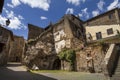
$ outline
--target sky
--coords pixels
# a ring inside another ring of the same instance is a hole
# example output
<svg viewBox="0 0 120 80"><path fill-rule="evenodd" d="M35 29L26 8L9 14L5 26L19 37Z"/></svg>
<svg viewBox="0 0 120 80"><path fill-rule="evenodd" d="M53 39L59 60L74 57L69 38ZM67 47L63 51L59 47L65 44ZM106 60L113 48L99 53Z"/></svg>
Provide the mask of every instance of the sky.
<svg viewBox="0 0 120 80"><path fill-rule="evenodd" d="M26 39L27 39L28 35L28 23L44 28L48 25L49 25L50 22L55 23L61 19L61 17L65 15L66 14L73 14L77 16L79 15L80 19L84 21L110 10L115 8L118 7L120 8L120 0L5 0L3 10L1 15L0 16L0 24L4 27L12 31L15 35L22 36ZM10 23L11 22L9 26L5 26L5 21L8 19L10 19Z"/></svg>

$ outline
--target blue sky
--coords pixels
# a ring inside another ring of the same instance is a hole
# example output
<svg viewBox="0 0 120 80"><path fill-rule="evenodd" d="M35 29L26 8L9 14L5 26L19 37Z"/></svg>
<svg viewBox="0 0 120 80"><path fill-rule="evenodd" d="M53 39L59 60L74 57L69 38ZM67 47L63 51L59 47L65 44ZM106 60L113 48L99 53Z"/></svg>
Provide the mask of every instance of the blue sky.
<svg viewBox="0 0 120 80"><path fill-rule="evenodd" d="M120 7L120 0L5 0L3 11L1 15L0 16L0 24L2 24L5 28L5 21L8 17L9 18L11 22L9 26L6 27L7 29L12 30L15 35L23 36L26 40L27 38L28 31L27 27L28 23L39 26L39 27L43 27L43 28L47 26L50 22L55 23L65 14L70 14L79 15L80 19L84 21L100 14L117 7Z"/></svg>

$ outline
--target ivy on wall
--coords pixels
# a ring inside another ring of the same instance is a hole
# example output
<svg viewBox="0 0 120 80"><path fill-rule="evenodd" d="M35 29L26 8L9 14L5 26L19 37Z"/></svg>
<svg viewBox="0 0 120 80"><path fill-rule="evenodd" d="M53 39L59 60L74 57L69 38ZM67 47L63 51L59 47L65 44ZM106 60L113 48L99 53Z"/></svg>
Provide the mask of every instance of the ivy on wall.
<svg viewBox="0 0 120 80"><path fill-rule="evenodd" d="M59 59L64 60L70 63L71 67L71 70L73 70L74 62L76 58L75 50L69 49L65 49L61 51L58 55Z"/></svg>

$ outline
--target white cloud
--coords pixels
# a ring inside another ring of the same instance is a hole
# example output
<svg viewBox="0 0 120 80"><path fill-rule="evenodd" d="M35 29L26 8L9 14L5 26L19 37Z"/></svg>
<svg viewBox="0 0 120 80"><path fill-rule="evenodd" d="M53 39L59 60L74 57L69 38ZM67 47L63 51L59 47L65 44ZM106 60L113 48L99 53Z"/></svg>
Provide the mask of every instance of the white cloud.
<svg viewBox="0 0 120 80"><path fill-rule="evenodd" d="M103 7L105 4L106 3L102 0L100 0L97 4L98 9L102 11L104 10Z"/></svg>
<svg viewBox="0 0 120 80"><path fill-rule="evenodd" d="M18 15L18 18L22 20L23 19L25 19L20 15Z"/></svg>
<svg viewBox="0 0 120 80"><path fill-rule="evenodd" d="M51 0L19 0L25 4L27 4L31 7L34 8L38 8L42 9L46 11L48 11L48 8L49 10Z"/></svg>
<svg viewBox="0 0 120 80"><path fill-rule="evenodd" d="M66 0L66 2L70 3L76 6L77 6L81 3L79 2L83 2L83 3L87 0Z"/></svg>
<svg viewBox="0 0 120 80"><path fill-rule="evenodd" d="M4 17L0 15L0 25L5 26L5 21L7 20L6 17Z"/></svg>
<svg viewBox="0 0 120 80"><path fill-rule="evenodd" d="M78 14L80 18L81 17L84 15L80 13Z"/></svg>
<svg viewBox="0 0 120 80"><path fill-rule="evenodd" d="M114 0L107 8L107 10L109 10L113 9L117 7L120 7L120 3L119 0Z"/></svg>
<svg viewBox="0 0 120 80"><path fill-rule="evenodd" d="M80 0L65 0L69 3L71 3L77 6L78 5L80 4Z"/></svg>
<svg viewBox="0 0 120 80"><path fill-rule="evenodd" d="M120 3L119 1L118 7L120 8Z"/></svg>
<svg viewBox="0 0 120 80"><path fill-rule="evenodd" d="M5 13L6 17L0 15L0 25L1 23L4 27L5 26L5 22L8 18L10 21L10 25L8 26L7 27L11 29L15 29L15 30L24 28L25 30L26 26L22 23L23 18L24 19L21 15L17 15L12 11L8 11L8 10L4 8L3 10Z"/></svg>
<svg viewBox="0 0 120 80"><path fill-rule="evenodd" d="M66 10L66 14L73 14L74 13L74 9L73 8L69 8Z"/></svg>
<svg viewBox="0 0 120 80"><path fill-rule="evenodd" d="M48 18L44 16L41 16L40 19L42 20L46 20Z"/></svg>
<svg viewBox="0 0 120 80"><path fill-rule="evenodd" d="M31 8L37 8L42 9L46 11L48 11L48 8L49 10L51 0L12 0L12 3L11 1L12 4L8 4L6 5L12 8L13 8L21 4L22 3L29 5Z"/></svg>
<svg viewBox="0 0 120 80"><path fill-rule="evenodd" d="M11 4L7 3L7 6L13 8L15 7Z"/></svg>
<svg viewBox="0 0 120 80"><path fill-rule="evenodd" d="M85 0L81 0L83 3L87 1Z"/></svg>
<svg viewBox="0 0 120 80"><path fill-rule="evenodd" d="M89 14L87 10L89 9L87 8L85 8L81 10L82 12L83 18L84 16L87 20L89 18Z"/></svg>
<svg viewBox="0 0 120 80"><path fill-rule="evenodd" d="M13 18L15 15L13 11L9 11L7 14L7 18Z"/></svg>
<svg viewBox="0 0 120 80"><path fill-rule="evenodd" d="M93 18L94 17L96 16L99 15L99 10L94 10L96 11L92 11Z"/></svg>
<svg viewBox="0 0 120 80"><path fill-rule="evenodd" d="M20 1L21 0L12 0L12 2L11 2L13 5L15 7L21 4Z"/></svg>
<svg viewBox="0 0 120 80"><path fill-rule="evenodd" d="M21 27L20 27L22 23L21 22L19 18L18 17L14 17L10 19L11 22L9 26L8 27L12 29L16 29L14 30L18 29L21 29Z"/></svg>

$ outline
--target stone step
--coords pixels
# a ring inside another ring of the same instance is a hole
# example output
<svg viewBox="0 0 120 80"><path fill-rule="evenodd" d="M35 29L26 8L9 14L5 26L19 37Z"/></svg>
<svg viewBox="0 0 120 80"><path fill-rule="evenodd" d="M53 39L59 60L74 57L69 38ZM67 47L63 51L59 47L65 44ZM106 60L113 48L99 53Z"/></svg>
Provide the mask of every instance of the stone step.
<svg viewBox="0 0 120 80"><path fill-rule="evenodd" d="M118 61L118 62L116 67L114 75L111 77L111 80L120 80L120 55Z"/></svg>

